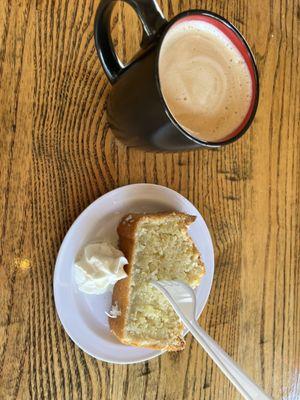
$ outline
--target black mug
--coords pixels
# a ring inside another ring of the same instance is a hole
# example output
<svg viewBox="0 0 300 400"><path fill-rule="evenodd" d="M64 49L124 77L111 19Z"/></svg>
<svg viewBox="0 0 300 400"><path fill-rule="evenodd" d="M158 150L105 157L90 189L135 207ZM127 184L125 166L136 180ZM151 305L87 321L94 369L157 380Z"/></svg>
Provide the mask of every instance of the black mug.
<svg viewBox="0 0 300 400"><path fill-rule="evenodd" d="M154 0L123 0L133 7L142 22L143 32L140 50L128 65L123 66L116 55L113 46L110 33L110 19L115 0L102 0L98 8L95 20L95 45L104 70L112 86L107 103L107 115L110 126L116 137L128 146L141 148L153 151L181 151L195 149L201 147L216 148L233 142L242 136L249 127L256 113L259 95L259 85L257 67L250 48L241 34L232 24L222 17L214 13L203 10L191 10L184 12L167 22ZM248 66L252 82L252 99L248 113L238 129L221 141L215 142L209 142L196 138L183 129L171 114L164 100L161 90L158 72L158 61L160 49L166 33L172 25L182 19L192 19L195 18L202 18L217 25L233 40L243 56Z"/></svg>

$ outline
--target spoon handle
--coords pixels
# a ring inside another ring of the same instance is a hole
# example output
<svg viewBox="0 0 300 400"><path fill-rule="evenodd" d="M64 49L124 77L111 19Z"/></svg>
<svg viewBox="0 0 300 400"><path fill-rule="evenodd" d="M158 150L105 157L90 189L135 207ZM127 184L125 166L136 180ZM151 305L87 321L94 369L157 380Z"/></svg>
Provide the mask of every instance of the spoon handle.
<svg viewBox="0 0 300 400"><path fill-rule="evenodd" d="M189 321L187 318L181 319L192 334L204 349L241 394L246 400L272 400L261 388L252 381L226 352L203 330L196 321Z"/></svg>

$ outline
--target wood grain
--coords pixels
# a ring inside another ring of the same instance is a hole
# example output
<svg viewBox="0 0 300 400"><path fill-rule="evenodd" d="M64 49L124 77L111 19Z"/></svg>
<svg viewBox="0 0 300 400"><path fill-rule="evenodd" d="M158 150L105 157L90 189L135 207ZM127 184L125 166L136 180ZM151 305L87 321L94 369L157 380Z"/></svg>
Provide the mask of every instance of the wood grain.
<svg viewBox="0 0 300 400"><path fill-rule="evenodd" d="M0 324L0 399L73 399L152 400L237 399L241 398L189 335L186 350L179 354L167 354L144 364L127 366L111 365L94 360L76 347L66 335L55 313L52 286L54 264L61 241L73 221L87 205L102 194L118 186L138 182L158 183L179 191L196 205L206 220L213 235L216 254L216 269L213 287L208 303L200 319L201 324L220 344L275 399L295 400L300 398L300 171L299 104L299 3L294 0L213 1L175 0L161 1L160 5L168 18L188 8L204 8L220 13L232 21L247 38L257 59L261 82L261 96L257 117L249 132L238 142L218 151L204 150L178 154L154 154L128 149L114 139L106 122L105 108L109 85L96 56L93 39L93 19L98 2L91 0L22 0L2 0L0 10L0 148L1 152L0 167L0 291L1 301ZM121 59L128 61L139 47L140 26L131 7L117 2L112 23L114 41Z"/></svg>

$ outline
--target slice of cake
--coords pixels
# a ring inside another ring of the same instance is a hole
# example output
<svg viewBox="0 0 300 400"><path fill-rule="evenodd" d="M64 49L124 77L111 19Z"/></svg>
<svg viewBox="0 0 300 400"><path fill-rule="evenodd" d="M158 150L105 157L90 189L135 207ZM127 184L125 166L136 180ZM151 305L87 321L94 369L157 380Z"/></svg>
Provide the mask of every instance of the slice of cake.
<svg viewBox="0 0 300 400"><path fill-rule="evenodd" d="M113 332L121 342L128 345L173 351L181 350L185 347L185 342L182 336L183 332L183 325L166 298L155 288L150 284L151 280L181 280L194 288L199 284L201 276L206 272L199 253L192 240L187 233L189 225L197 218L177 211L153 214L132 214L123 218L118 227L119 241L120 248L123 252L129 263L125 268L128 277L117 282L114 287L112 304L119 307L118 317L110 319L110 326Z"/></svg>

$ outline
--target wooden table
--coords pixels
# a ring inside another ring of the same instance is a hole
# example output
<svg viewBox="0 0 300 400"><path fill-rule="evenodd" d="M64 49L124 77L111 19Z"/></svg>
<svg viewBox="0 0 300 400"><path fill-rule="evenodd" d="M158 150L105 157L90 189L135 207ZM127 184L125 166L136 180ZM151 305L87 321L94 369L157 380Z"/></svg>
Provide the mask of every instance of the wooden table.
<svg viewBox="0 0 300 400"><path fill-rule="evenodd" d="M204 150L178 154L153 154L126 148L113 138L106 121L105 104L110 88L96 55L93 38L93 21L98 0L64 0L2 0L0 11L1 156L0 165L0 218L1 224L0 263L0 399L42 399L193 400L197 399L228 400L240 398L234 388L222 375L191 336L187 336L187 348L181 353L167 354L143 364L123 366L96 361L77 348L64 332L55 312L52 285L54 265L59 246L70 225L84 208L103 193L125 184L140 182L157 183L175 189L193 202L203 215L213 235L216 257L215 279L208 303L200 319L201 324L240 365L275 399L295 400L300 398L300 253L300 210L299 67L299 6L296 1L262 0L210 1L166 0L159 2L167 18L192 7L205 8L220 13L233 22L247 38L257 59L261 80L261 96L257 117L249 132L237 143L217 151ZM129 6L119 2L114 9L113 26L114 40L121 58L128 61L138 48L140 28L136 16Z"/></svg>

